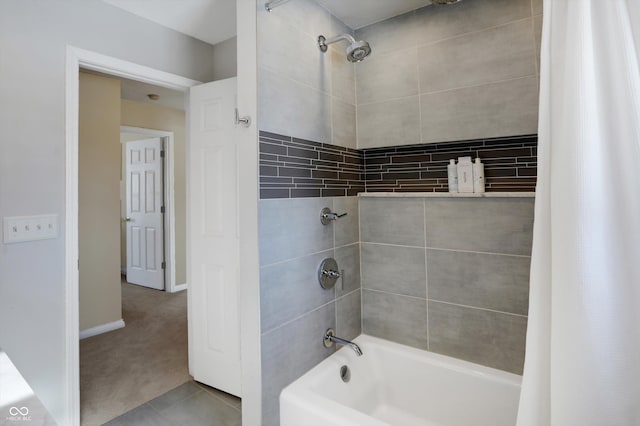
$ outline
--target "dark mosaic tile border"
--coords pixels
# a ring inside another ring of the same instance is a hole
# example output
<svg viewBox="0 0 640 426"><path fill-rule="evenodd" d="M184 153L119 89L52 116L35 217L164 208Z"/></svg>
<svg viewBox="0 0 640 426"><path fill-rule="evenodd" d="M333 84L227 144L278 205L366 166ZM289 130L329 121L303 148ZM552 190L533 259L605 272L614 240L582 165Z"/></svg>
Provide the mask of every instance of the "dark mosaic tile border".
<svg viewBox="0 0 640 426"><path fill-rule="evenodd" d="M447 179L447 167L449 160L464 156L479 157L484 164L486 192L531 192L535 190L537 171L537 135L518 136L395 147L364 149L366 192L448 192Z"/></svg>
<svg viewBox="0 0 640 426"><path fill-rule="evenodd" d="M260 198L285 198L351 196L365 191L364 173L364 155L362 151L329 144L316 142L260 131Z"/></svg>
<svg viewBox="0 0 640 426"><path fill-rule="evenodd" d="M447 192L447 166L449 160L464 156L480 157L485 165L486 192L535 192L537 168L537 135L528 135L508 137L359 150L260 131L260 199L338 196L350 196L362 192Z"/></svg>

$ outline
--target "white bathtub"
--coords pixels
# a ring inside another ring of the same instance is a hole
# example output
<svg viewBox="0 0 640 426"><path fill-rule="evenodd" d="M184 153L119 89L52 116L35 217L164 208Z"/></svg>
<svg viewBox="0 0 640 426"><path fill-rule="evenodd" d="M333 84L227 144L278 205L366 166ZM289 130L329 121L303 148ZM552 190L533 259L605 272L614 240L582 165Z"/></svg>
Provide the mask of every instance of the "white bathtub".
<svg viewBox="0 0 640 426"><path fill-rule="evenodd" d="M385 425L402 426L511 426L515 424L521 380L520 376L391 342L362 334L355 341L362 348L363 354L360 358L348 347L341 349L284 389L280 396L280 426L381 426ZM340 378L340 370L343 365L349 366L351 378L347 384Z"/></svg>

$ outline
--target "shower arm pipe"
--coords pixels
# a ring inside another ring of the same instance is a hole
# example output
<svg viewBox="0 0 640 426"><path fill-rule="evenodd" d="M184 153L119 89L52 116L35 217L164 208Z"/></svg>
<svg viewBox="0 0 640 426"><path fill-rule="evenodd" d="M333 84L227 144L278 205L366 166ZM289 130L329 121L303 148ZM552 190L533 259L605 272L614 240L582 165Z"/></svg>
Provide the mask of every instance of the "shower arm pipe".
<svg viewBox="0 0 640 426"><path fill-rule="evenodd" d="M265 9L269 12L270 12L275 8L283 4L288 2L290 0L270 0L272 1L267 1L265 4Z"/></svg>
<svg viewBox="0 0 640 426"><path fill-rule="evenodd" d="M343 34L338 36L328 39L321 41L321 45L327 46L334 43L344 40L348 41L351 45L356 43L356 41L353 36L352 36L348 34Z"/></svg>

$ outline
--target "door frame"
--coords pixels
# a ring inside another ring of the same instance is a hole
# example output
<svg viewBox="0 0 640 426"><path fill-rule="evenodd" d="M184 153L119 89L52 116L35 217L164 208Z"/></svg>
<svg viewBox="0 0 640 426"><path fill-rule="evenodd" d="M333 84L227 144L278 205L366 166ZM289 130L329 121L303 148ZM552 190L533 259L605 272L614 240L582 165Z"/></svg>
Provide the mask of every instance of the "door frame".
<svg viewBox="0 0 640 426"><path fill-rule="evenodd" d="M71 46L66 48L65 121L65 162L66 177L65 188L65 227L64 231L65 241L65 315L66 325L65 336L67 352L65 358L67 375L65 393L71 426L79 426L80 421L79 354L79 282L78 259L79 255L78 242L78 183L79 179L78 166L79 93L79 72L81 68L181 91L187 93L189 88L201 82L130 62Z"/></svg>
<svg viewBox="0 0 640 426"><path fill-rule="evenodd" d="M257 10L252 0L237 0L237 32L237 50L244 53L237 57L238 92L237 97L238 109L242 115L247 115L253 118L249 127L244 130L238 138L241 154L239 193L239 218L241 231L240 254L244 266L240 270L240 286L239 290L240 308L242 372L242 417L244 426L260 426L262 409L260 303L258 237L258 184L257 75ZM65 395L65 410L69 426L80 426L79 354L78 246L78 137L79 69L84 68L186 92L200 82L169 73L68 45L66 50L65 83L65 218L64 226L65 250L64 256L65 292L65 383L63 391ZM187 122L190 113L187 108ZM188 145L189 137L188 132L186 139Z"/></svg>
<svg viewBox="0 0 640 426"><path fill-rule="evenodd" d="M165 241L164 250L164 260L166 261L165 278L165 291L172 293L187 289L187 283L177 283L176 278L176 248L175 225L175 198L174 169L175 165L174 150L174 132L131 126L120 126L120 133L134 133L150 137L158 137L166 141L164 148L165 152L164 163L164 180L163 185L165 210L164 221L164 237Z"/></svg>

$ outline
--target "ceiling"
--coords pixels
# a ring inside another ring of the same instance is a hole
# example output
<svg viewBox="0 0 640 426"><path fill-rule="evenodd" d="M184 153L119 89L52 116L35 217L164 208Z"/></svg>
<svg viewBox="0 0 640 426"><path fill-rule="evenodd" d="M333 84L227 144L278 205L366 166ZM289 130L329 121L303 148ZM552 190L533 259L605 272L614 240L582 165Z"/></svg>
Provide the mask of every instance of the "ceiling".
<svg viewBox="0 0 640 426"><path fill-rule="evenodd" d="M216 44L236 35L236 0L102 0L105 2L139 16L211 44ZM399 15L430 4L432 0L315 0L351 28L355 29ZM177 109L184 109L184 95L180 92L121 78L122 98ZM161 98L155 102L146 96L151 93L158 94ZM263 3L268 0L256 0ZM287 7L286 3L278 7ZM289 0L293 2L305 0Z"/></svg>
<svg viewBox="0 0 640 426"><path fill-rule="evenodd" d="M112 5L144 18L211 44L216 44L236 35L236 0L102 0ZM419 8L431 4L431 0L315 0L352 29L357 29ZM268 0L256 0L261 3ZM288 7L284 4L278 7Z"/></svg>
<svg viewBox="0 0 640 426"><path fill-rule="evenodd" d="M128 100L180 110L185 110L185 94L180 91L152 85L145 83L111 75L91 70L83 69L81 71L85 73L97 75L113 79L119 80L121 85L121 98ZM158 100L153 100L148 97L149 94L154 94L159 96Z"/></svg>
<svg viewBox="0 0 640 426"><path fill-rule="evenodd" d="M185 98L184 93L179 91L152 85L122 78L119 78L121 82L121 97L128 100L155 105L181 110L185 110ZM155 94L160 97L156 100L152 100L146 95Z"/></svg>
<svg viewBox="0 0 640 426"><path fill-rule="evenodd" d="M431 4L431 0L315 0L328 10L335 16L352 29L356 29L399 15Z"/></svg>

